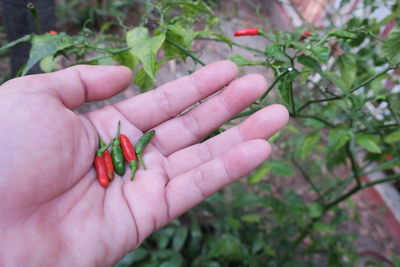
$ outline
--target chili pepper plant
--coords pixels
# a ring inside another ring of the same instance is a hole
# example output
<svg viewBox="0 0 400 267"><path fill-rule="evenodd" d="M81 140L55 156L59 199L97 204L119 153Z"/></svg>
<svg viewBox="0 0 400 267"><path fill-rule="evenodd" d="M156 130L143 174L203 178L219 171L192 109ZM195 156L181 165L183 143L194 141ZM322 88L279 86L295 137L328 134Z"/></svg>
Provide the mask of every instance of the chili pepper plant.
<svg viewBox="0 0 400 267"><path fill-rule="evenodd" d="M190 59L193 63L192 72L197 66L206 64L200 56L208 51L195 51L192 46L198 38L210 42L224 42L230 47L241 47L254 55L251 59L239 54L233 54L228 58L241 67L260 66L273 73L273 79L264 95L225 125L210 134L209 138L236 124L271 103L280 102L288 108L291 118L289 125L270 139L279 155L265 162L244 181L234 184L212 196L194 209L152 235L136 250L126 256L118 266L265 266L355 266L361 259L353 245L356 236L342 230L342 224L358 219L351 197L363 189L377 184L395 181L400 175L389 171L400 162L400 95L399 91L400 39L399 5L394 1L384 1L389 14L383 18L375 19L371 15L379 5L372 1L363 1L358 7L361 15L345 19L341 15L341 8L349 1L341 1L340 7L330 6L340 18L331 17L329 25L319 26L307 23L291 32L278 31L263 25L251 25L250 29L238 28L236 33L226 31L218 26L221 19L207 4L213 1L145 1L142 20L139 26L129 27L120 19L108 22L95 31L86 26L75 36L64 32L27 35L0 48L0 54L18 42L31 42L30 58L19 74L23 75L38 62L44 71L54 71L57 58L65 57L70 64L123 64L135 71L134 83L144 92L152 88L159 68L168 61L178 59L185 62ZM293 181L304 180L301 193L296 187L280 188L273 182L286 179ZM266 43L264 50L240 43L241 38L256 38ZM374 172L387 170L388 177L372 182L361 178ZM109 34L110 27L118 30L121 34ZM392 261L398 263L400 258L393 256ZM370 265L381 266L377 262L369 261Z"/></svg>

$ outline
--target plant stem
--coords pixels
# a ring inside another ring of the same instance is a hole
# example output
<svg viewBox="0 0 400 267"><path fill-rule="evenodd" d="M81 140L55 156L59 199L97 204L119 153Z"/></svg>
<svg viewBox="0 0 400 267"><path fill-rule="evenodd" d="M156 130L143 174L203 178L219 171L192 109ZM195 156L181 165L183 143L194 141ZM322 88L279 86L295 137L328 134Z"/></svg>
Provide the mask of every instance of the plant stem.
<svg viewBox="0 0 400 267"><path fill-rule="evenodd" d="M286 70L282 73L278 75L278 76L272 83L267 90L259 99L259 101L262 101L269 93L279 81L279 80L283 78L284 74L285 75L293 69L288 69Z"/></svg>
<svg viewBox="0 0 400 267"><path fill-rule="evenodd" d="M293 93L293 88L292 83L289 89L290 105L291 105L292 115L294 117L296 117L297 113L296 111L294 98Z"/></svg>
<svg viewBox="0 0 400 267"><path fill-rule="evenodd" d="M320 192L314 183L311 179L310 177L305 171L296 161L293 156L292 159L291 157L292 162L295 166L300 172L306 181L310 184L311 188L315 191L319 198L323 199L325 197L323 196L322 196Z"/></svg>
<svg viewBox="0 0 400 267"><path fill-rule="evenodd" d="M335 125L323 119L316 116L310 115L303 115L297 114L296 117L302 118L306 118L313 119L319 121L323 123L331 128L335 128ZM291 115L292 117L292 114Z"/></svg>
<svg viewBox="0 0 400 267"><path fill-rule="evenodd" d="M302 111L305 108L311 104L316 103L327 102L345 98L347 95L351 94L355 91L384 74L388 72L388 71L396 68L396 66L391 65L389 66L380 72L372 76L360 84L354 87L346 94L340 95L336 97L320 99L312 100L308 101L296 111L298 112Z"/></svg>
<svg viewBox="0 0 400 267"><path fill-rule="evenodd" d="M351 88L348 94L352 94L355 91L364 86L370 82L383 75L389 71L396 68L396 66L390 65L380 72L372 76L360 84L355 87ZM345 95L341 96L344 97L344 96Z"/></svg>
<svg viewBox="0 0 400 267"><path fill-rule="evenodd" d="M381 179L373 181L363 184L362 188L364 189L365 188L370 187L375 185L392 181L397 179L400 178L400 174L395 174L391 175Z"/></svg>
<svg viewBox="0 0 400 267"><path fill-rule="evenodd" d="M191 52L179 44L175 42L168 38L166 38L166 41L170 43L178 48L183 51L186 55L190 57L196 62L202 65L203 66L207 65L197 57Z"/></svg>
<svg viewBox="0 0 400 267"><path fill-rule="evenodd" d="M300 107L297 111L300 112L309 105L314 103L327 102L335 100L340 99L343 97L341 96L337 96L339 97L328 98L312 100L308 101Z"/></svg>
<svg viewBox="0 0 400 267"><path fill-rule="evenodd" d="M262 51L249 46L243 45L232 41L232 44L235 46L251 51L261 55L265 56L265 53ZM214 41L221 42L225 42L224 40L216 38L202 37L196 37L196 39L203 40Z"/></svg>
<svg viewBox="0 0 400 267"><path fill-rule="evenodd" d="M39 19L37 11L35 7L32 3L28 3L27 6L27 7L31 13L33 17L37 33L42 33L41 27L39 21Z"/></svg>
<svg viewBox="0 0 400 267"><path fill-rule="evenodd" d="M357 187L360 187L361 185L361 181L359 175L357 166L352 153L351 148L351 143L349 142L346 146L346 152L348 156L350 159L351 163L352 171L354 175L354 177L356 181Z"/></svg>

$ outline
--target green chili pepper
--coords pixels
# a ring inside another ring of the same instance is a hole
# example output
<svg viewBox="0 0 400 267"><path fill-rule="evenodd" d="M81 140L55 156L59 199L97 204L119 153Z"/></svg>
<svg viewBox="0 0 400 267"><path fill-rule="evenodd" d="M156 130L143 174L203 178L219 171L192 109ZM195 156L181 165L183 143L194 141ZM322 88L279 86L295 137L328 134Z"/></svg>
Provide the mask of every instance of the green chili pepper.
<svg viewBox="0 0 400 267"><path fill-rule="evenodd" d="M116 136L114 140L113 139L113 144L111 154L114 167L116 173L121 176L125 173L125 162L122 151L119 138L120 132L120 121L118 121L118 126Z"/></svg>
<svg viewBox="0 0 400 267"><path fill-rule="evenodd" d="M137 142L135 151L138 159L140 163L146 171L146 167L144 163L142 158L142 154L144 150L155 134L155 132L156 131L152 130L143 135Z"/></svg>

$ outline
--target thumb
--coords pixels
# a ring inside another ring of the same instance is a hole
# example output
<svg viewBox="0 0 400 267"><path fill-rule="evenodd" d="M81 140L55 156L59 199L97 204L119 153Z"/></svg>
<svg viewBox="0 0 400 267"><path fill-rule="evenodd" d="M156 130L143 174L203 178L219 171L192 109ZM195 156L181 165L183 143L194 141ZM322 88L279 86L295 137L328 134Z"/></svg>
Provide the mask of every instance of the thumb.
<svg viewBox="0 0 400 267"><path fill-rule="evenodd" d="M13 84L13 87L24 88L29 91L40 92L52 95L60 100L68 108L72 109L81 105L85 102L102 100L110 97L118 93L122 90L128 87L132 78L131 70L124 66L102 66L78 65L66 69L51 73L46 74L30 75L12 80L6 83L5 86Z"/></svg>

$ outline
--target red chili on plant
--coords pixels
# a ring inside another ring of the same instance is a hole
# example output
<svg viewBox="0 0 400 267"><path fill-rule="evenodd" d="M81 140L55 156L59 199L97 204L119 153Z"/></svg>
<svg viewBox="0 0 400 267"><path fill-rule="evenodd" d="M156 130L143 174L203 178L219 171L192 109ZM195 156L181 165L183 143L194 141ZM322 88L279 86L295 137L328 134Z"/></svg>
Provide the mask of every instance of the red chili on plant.
<svg viewBox="0 0 400 267"><path fill-rule="evenodd" d="M300 40L303 41L304 40L311 35L311 31L309 30L306 31L305 30L301 36L300 35Z"/></svg>
<svg viewBox="0 0 400 267"><path fill-rule="evenodd" d="M258 35L260 34L260 30L257 28L244 28L246 29L242 29L234 32L234 36L238 37L239 36L245 36Z"/></svg>
<svg viewBox="0 0 400 267"><path fill-rule="evenodd" d="M385 157L386 160L390 160L394 157L390 154L389 154L385 156Z"/></svg>
<svg viewBox="0 0 400 267"><path fill-rule="evenodd" d="M50 30L49 32L48 30L48 33L54 35L58 34L58 32L54 30Z"/></svg>

